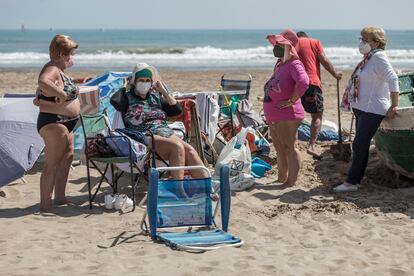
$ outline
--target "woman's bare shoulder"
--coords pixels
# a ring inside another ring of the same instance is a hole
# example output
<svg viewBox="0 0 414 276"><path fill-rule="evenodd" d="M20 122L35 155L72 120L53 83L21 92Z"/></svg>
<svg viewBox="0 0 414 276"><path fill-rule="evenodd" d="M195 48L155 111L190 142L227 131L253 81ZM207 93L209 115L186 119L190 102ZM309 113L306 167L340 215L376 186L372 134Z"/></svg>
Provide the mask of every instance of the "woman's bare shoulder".
<svg viewBox="0 0 414 276"><path fill-rule="evenodd" d="M39 74L39 78L43 76L54 77L56 78L60 76L60 74L61 70L55 65L50 63L50 62L46 64L45 64L40 73Z"/></svg>

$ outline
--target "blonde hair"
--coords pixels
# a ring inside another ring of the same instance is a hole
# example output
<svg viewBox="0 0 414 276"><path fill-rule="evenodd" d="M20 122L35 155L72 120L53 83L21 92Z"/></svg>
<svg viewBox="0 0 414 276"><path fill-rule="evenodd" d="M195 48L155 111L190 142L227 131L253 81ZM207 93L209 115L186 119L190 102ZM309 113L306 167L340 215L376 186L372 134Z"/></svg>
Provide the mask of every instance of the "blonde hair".
<svg viewBox="0 0 414 276"><path fill-rule="evenodd" d="M384 50L387 43L387 39L385 31L381 28L377 27L366 27L362 29L361 34L361 35L365 35L364 34L370 37L372 41L379 43L379 47L377 48L380 48Z"/></svg>
<svg viewBox="0 0 414 276"><path fill-rule="evenodd" d="M61 57L62 56L68 56L73 49L77 49L78 48L78 44L72 40L72 38L68 36L64 35L56 35L52 40L49 47L49 55L51 59L57 59Z"/></svg>

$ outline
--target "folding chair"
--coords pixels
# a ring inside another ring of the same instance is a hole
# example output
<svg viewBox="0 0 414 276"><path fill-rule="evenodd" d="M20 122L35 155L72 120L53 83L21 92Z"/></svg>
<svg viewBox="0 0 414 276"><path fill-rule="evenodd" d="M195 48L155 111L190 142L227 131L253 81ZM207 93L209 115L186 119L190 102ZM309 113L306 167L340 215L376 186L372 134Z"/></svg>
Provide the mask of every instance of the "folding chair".
<svg viewBox="0 0 414 276"><path fill-rule="evenodd" d="M100 102L99 95L100 91L98 86L80 86L79 89L79 98L81 106L81 114L95 114L99 112Z"/></svg>
<svg viewBox="0 0 414 276"><path fill-rule="evenodd" d="M118 179L122 176L123 172L116 174L114 168L114 164L125 163L129 163L129 168L132 191L133 207L133 212L135 209L135 187L138 180L134 182L134 168L142 175L143 173L133 160L130 140L127 137L118 135L110 135L110 125L107 117L105 113L99 113L92 115L81 115L80 117L86 145L88 140L93 139L96 134L103 132L108 135L105 139L122 139L128 142L129 148L129 152L128 156L122 157L89 157L85 149L85 151L88 182L89 204L91 210L92 208L92 204L99 190L104 179L105 179L112 188L114 193L116 193L118 188ZM101 175L97 189L92 196L92 191L90 175L90 169L89 164L91 164ZM110 180L106 177L106 173L109 167L110 167L112 179ZM97 166L96 162L104 163L105 167L103 171Z"/></svg>
<svg viewBox="0 0 414 276"><path fill-rule="evenodd" d="M149 182L147 212L140 223L144 231L149 232L151 238L165 243L173 249L197 252L202 252L216 249L222 247L240 247L244 242L239 238L233 236L227 232L229 223L230 203L229 168L225 166L221 168L220 181L220 194L222 229L218 228L214 221L214 215L211 196L212 192L212 181L210 172L206 167L200 166L191 166L187 167L169 167L151 168L149 174ZM189 170L202 169L207 171L209 176L201 179L186 179L182 180L160 179L159 171L170 170L184 170ZM148 214L149 230L146 221L146 214ZM193 227L201 228L193 231ZM168 227L171 231L165 231ZM188 230L183 232L183 228Z"/></svg>
<svg viewBox="0 0 414 276"><path fill-rule="evenodd" d="M244 100L239 101L237 105L236 113L240 126L245 128L252 127L261 138L268 144L271 139L269 127L264 121L264 117L257 114L250 103L247 99L242 99Z"/></svg>
<svg viewBox="0 0 414 276"><path fill-rule="evenodd" d="M238 90L242 90L246 93L242 95L234 95L230 96L220 95L219 100L220 109L220 113L221 117L219 121L219 128L216 134L223 133L224 129L230 128L232 138L235 135L234 130L235 124L235 120L234 116L237 104L241 99L248 99L250 94L251 84L252 78L250 74L225 74L221 76L221 81L220 83L223 91Z"/></svg>

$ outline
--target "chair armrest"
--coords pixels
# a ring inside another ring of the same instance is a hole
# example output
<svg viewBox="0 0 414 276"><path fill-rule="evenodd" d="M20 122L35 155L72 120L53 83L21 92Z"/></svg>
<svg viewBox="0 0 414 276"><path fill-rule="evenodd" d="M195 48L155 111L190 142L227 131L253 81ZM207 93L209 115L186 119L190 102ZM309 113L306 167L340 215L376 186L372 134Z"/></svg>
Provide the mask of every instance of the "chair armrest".
<svg viewBox="0 0 414 276"><path fill-rule="evenodd" d="M177 131L183 134L183 140L186 141L187 141L187 136L186 132L181 129L177 128L171 128L172 130Z"/></svg>
<svg viewBox="0 0 414 276"><path fill-rule="evenodd" d="M154 167L156 167L155 158L155 152L156 154L155 146L154 135L150 130L146 130L145 133L147 134L149 134L147 135L151 137L151 150L152 154L150 155L152 155L151 159L152 167L156 168Z"/></svg>

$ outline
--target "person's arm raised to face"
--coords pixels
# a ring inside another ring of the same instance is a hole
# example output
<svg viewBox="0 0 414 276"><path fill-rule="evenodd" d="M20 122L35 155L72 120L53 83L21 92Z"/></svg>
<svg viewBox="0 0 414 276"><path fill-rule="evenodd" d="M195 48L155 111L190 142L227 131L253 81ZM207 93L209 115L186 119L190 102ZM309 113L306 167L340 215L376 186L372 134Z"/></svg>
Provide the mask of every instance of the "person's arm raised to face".
<svg viewBox="0 0 414 276"><path fill-rule="evenodd" d="M156 81L154 85L155 90L161 94L168 103L168 104L172 106L177 104L177 100L168 93L165 88L161 81Z"/></svg>

